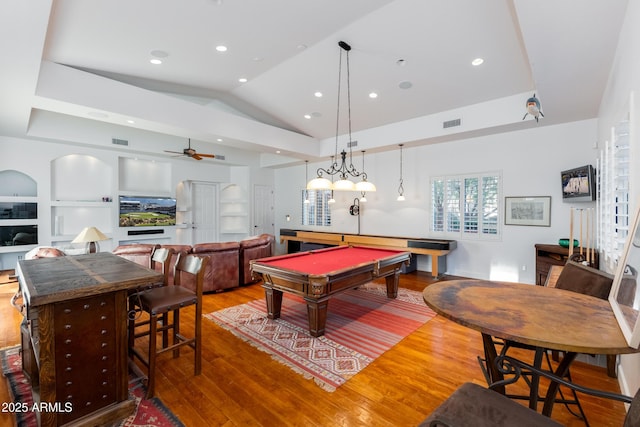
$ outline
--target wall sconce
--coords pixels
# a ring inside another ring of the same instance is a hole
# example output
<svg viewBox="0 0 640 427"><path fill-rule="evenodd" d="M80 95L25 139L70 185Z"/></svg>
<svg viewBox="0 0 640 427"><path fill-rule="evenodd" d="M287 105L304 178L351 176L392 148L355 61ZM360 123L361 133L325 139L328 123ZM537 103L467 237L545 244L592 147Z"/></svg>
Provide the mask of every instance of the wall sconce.
<svg viewBox="0 0 640 427"><path fill-rule="evenodd" d="M289 222L291 221L291 217L288 213L285 217L286 221Z"/></svg>

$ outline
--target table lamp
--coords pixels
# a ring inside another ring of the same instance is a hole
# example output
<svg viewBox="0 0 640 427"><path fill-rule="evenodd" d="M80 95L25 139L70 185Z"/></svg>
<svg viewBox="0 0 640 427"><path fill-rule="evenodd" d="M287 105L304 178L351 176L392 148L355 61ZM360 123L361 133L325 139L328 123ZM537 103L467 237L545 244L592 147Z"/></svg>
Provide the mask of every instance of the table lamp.
<svg viewBox="0 0 640 427"><path fill-rule="evenodd" d="M95 253L99 251L98 241L108 240L109 238L105 235L99 230L95 227L85 227L72 241L71 243L87 243L88 253Z"/></svg>

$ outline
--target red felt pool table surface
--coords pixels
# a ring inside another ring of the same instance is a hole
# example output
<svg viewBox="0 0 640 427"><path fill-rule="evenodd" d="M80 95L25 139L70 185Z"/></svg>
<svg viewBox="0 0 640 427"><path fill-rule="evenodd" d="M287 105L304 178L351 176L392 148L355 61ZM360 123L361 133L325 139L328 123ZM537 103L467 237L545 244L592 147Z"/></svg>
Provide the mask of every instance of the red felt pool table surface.
<svg viewBox="0 0 640 427"><path fill-rule="evenodd" d="M364 284L376 278L385 278L388 298L396 298L401 267L410 260L410 252L368 247L338 246L330 248L259 259L250 261L252 274L258 274L262 277L269 319L276 319L280 317L283 292L292 293L303 297L307 304L310 334L315 337L323 334L326 321L328 300L332 295Z"/></svg>
<svg viewBox="0 0 640 427"><path fill-rule="evenodd" d="M400 251L363 247L356 247L342 246L305 252L257 260L257 262L274 267L285 269L311 275L319 275L328 274L353 267L365 263L375 262L390 257L396 256L404 251Z"/></svg>

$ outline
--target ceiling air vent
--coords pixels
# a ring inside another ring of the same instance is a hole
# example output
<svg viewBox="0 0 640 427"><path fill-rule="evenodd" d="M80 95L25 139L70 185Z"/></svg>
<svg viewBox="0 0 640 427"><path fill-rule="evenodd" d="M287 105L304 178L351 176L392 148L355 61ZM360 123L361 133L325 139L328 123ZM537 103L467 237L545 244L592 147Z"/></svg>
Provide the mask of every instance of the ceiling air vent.
<svg viewBox="0 0 640 427"><path fill-rule="evenodd" d="M451 120L443 122L443 128L447 128L459 126L461 125L461 119L458 118L458 119Z"/></svg>
<svg viewBox="0 0 640 427"><path fill-rule="evenodd" d="M347 147L352 148L357 146L358 143L357 139L356 141L352 141L347 143Z"/></svg>
<svg viewBox="0 0 640 427"><path fill-rule="evenodd" d="M128 140L113 138L112 139L112 144L126 146L130 145L129 144Z"/></svg>

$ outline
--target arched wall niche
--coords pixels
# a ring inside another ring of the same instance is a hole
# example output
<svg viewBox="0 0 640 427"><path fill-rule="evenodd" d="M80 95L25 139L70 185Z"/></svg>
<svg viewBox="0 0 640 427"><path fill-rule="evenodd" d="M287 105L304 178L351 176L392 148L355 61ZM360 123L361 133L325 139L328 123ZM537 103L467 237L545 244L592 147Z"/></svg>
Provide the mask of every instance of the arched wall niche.
<svg viewBox="0 0 640 427"><path fill-rule="evenodd" d="M37 197L37 184L35 180L28 175L18 171L9 169L0 171L0 196L27 197Z"/></svg>
<svg viewBox="0 0 640 427"><path fill-rule="evenodd" d="M71 154L52 160L51 165L51 198L55 201L101 201L103 197L112 197L112 167L103 161L93 156L75 154Z"/></svg>

